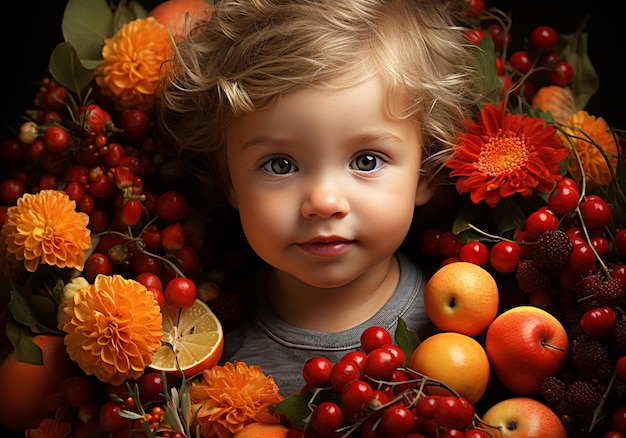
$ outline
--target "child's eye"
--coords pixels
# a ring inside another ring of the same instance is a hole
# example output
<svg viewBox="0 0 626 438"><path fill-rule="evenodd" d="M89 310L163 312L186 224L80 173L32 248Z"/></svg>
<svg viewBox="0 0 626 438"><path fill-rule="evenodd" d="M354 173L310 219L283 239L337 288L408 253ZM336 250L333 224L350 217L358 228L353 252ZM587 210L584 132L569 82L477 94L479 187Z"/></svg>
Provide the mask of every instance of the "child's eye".
<svg viewBox="0 0 626 438"><path fill-rule="evenodd" d="M277 158L272 158L263 163L261 167L267 172L272 174L281 175L296 171L297 167L290 160L283 157L279 157Z"/></svg>
<svg viewBox="0 0 626 438"><path fill-rule="evenodd" d="M383 160L375 155L371 154L363 154L358 156L354 159L350 165L351 168L357 170L366 172L370 172L376 170L382 166Z"/></svg>

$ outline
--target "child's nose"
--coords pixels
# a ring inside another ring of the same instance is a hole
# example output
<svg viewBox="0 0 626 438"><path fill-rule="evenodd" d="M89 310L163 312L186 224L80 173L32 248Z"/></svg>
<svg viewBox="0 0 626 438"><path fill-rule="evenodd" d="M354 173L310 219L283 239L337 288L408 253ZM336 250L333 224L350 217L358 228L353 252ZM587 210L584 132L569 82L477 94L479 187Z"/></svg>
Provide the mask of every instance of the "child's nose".
<svg viewBox="0 0 626 438"><path fill-rule="evenodd" d="M319 217L322 218L329 218L334 216L341 217L347 215L350 209L348 198L344 195L344 191L338 182L334 180L329 180L323 181L317 180L312 181L301 208L302 215L307 218Z"/></svg>

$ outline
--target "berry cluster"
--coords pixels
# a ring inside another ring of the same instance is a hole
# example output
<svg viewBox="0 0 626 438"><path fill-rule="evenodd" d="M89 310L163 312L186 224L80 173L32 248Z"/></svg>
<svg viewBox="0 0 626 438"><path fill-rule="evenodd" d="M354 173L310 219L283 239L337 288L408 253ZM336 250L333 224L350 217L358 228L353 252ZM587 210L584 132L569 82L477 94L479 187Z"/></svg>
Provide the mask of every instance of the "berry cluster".
<svg viewBox="0 0 626 438"><path fill-rule="evenodd" d="M502 80L502 92L512 92L512 97L519 97L527 102L531 102L537 90L548 85L553 85L559 87L566 87L572 82L574 75L574 69L570 63L556 52L559 41L559 34L554 28L544 25L539 26L531 31L524 48L509 53L513 39L510 33L511 23L510 17L501 11L494 9L486 10L483 0L468 0L468 19L476 25L464 33L473 44L478 44L488 35L493 43L496 54L495 61L495 68L497 76Z"/></svg>
<svg viewBox="0 0 626 438"><path fill-rule="evenodd" d="M288 433L288 437L360 436L369 438L400 436L410 438L443 437L485 438L492 435L482 426L473 405L442 382L417 373L406 366L406 356L403 350L392 342L391 334L383 327L371 326L361 334L361 350L347 353L342 359L334 363L322 356L311 357L303 366L302 373L305 384L301 392L303 396L311 396L307 404L311 410L310 414L301 425L294 426Z"/></svg>
<svg viewBox="0 0 626 438"><path fill-rule="evenodd" d="M197 183L183 175L175 160L174 149L156 135L151 114L138 109L110 112L95 100L86 100L80 103L53 79L43 78L34 101L36 109L29 113L32 118L21 125L17 136L0 143L0 158L3 180L0 184L0 223L4 223L4 213L25 193L34 193L46 189L63 190L76 204L76 209L88 215L93 247L85 261L83 275L91 283L98 274L110 275L114 273L136 279L151 290L161 305L166 301L178 307L189 307L197 297L214 304L217 312L225 311L225 329L241 321L242 315L241 300L233 299L230 292L226 303L218 303L225 281L233 270L242 268L244 258L231 255L248 249L230 242L229 250L217 249L217 245L226 244L223 238L214 238L226 234L224 227L229 227L223 212L217 210L210 213L194 211L191 206ZM211 229L206 226L209 220L213 223Z"/></svg>

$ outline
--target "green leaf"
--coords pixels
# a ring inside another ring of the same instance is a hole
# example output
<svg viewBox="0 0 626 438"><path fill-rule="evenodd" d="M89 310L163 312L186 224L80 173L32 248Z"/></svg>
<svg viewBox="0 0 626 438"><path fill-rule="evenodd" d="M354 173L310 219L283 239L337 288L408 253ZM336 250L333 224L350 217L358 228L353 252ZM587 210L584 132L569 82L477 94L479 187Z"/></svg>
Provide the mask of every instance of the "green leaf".
<svg viewBox="0 0 626 438"><path fill-rule="evenodd" d="M276 409L284 414L290 422L299 427L304 427L305 423L304 420L311 415L311 411L308 404L312 397L312 390L304 393L299 393L291 395L276 405Z"/></svg>
<svg viewBox="0 0 626 438"><path fill-rule="evenodd" d="M16 290L11 290L11 298L8 306L12 314L15 321L29 328L34 333L50 333L57 334L58 332L50 329L44 325L40 323L33 309L26 299Z"/></svg>
<svg viewBox="0 0 626 438"><path fill-rule="evenodd" d="M492 103L497 105L499 101L498 92L501 88L503 84L502 79L498 77L496 69L496 56L493 41L488 34L478 43L478 56L476 57L478 64L478 76L483 79L480 83L480 88L476 91L485 97L485 103Z"/></svg>
<svg viewBox="0 0 626 438"><path fill-rule="evenodd" d="M34 365L43 365L43 354L39 346L38 346L32 341L33 337L22 337L17 344L15 348L14 353L15 357L18 361L28 363Z"/></svg>
<svg viewBox="0 0 626 438"><path fill-rule="evenodd" d="M68 42L64 42L57 45L53 51L50 58L49 71L53 78L62 86L78 94L93 80L93 69L86 68L80 60L74 47Z"/></svg>
<svg viewBox="0 0 626 438"><path fill-rule="evenodd" d="M102 59L101 51L104 44L104 40L111 37L114 33L114 26L113 13L106 0L69 0L66 6L62 22L62 31L64 40L74 46L80 60L97 60Z"/></svg>
<svg viewBox="0 0 626 438"><path fill-rule="evenodd" d="M588 102L598 89L600 80L588 55L588 33L579 31L573 34L561 36L565 44L561 52L561 57L571 65L575 73L573 77L572 81L569 85L576 97L576 103L579 108L585 108Z"/></svg>
<svg viewBox="0 0 626 438"><path fill-rule="evenodd" d="M420 340L416 333L409 329L405 321L401 318L398 319L398 324L395 335L395 342L402 350L404 352L407 359L409 358L415 348L420 344Z"/></svg>

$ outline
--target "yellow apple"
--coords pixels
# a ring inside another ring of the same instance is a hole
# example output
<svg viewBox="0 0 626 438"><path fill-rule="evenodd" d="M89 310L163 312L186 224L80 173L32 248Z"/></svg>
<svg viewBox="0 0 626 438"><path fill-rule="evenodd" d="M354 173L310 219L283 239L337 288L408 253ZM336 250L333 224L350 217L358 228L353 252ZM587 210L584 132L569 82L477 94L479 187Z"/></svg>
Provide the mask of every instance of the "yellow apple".
<svg viewBox="0 0 626 438"><path fill-rule="evenodd" d="M527 397L513 397L499 402L490 407L481 417L482 421L491 427L494 436L501 436L496 428L502 432L504 438L567 438L567 431L558 416L546 405L534 399Z"/></svg>
<svg viewBox="0 0 626 438"><path fill-rule="evenodd" d="M494 373L503 386L516 395L527 396L538 394L540 390L540 384L546 377L556 375L564 368L567 359L569 343L566 331L562 324L552 315L543 309L528 305L520 305L512 308L498 315L487 330L485 340L485 349Z"/></svg>
<svg viewBox="0 0 626 438"><path fill-rule="evenodd" d="M460 261L447 264L437 270L425 285L424 294L424 305L426 313L433 324L441 331L455 332L475 337L483 333L495 318L497 314L499 303L499 294L496 281L488 271L473 263Z"/></svg>

